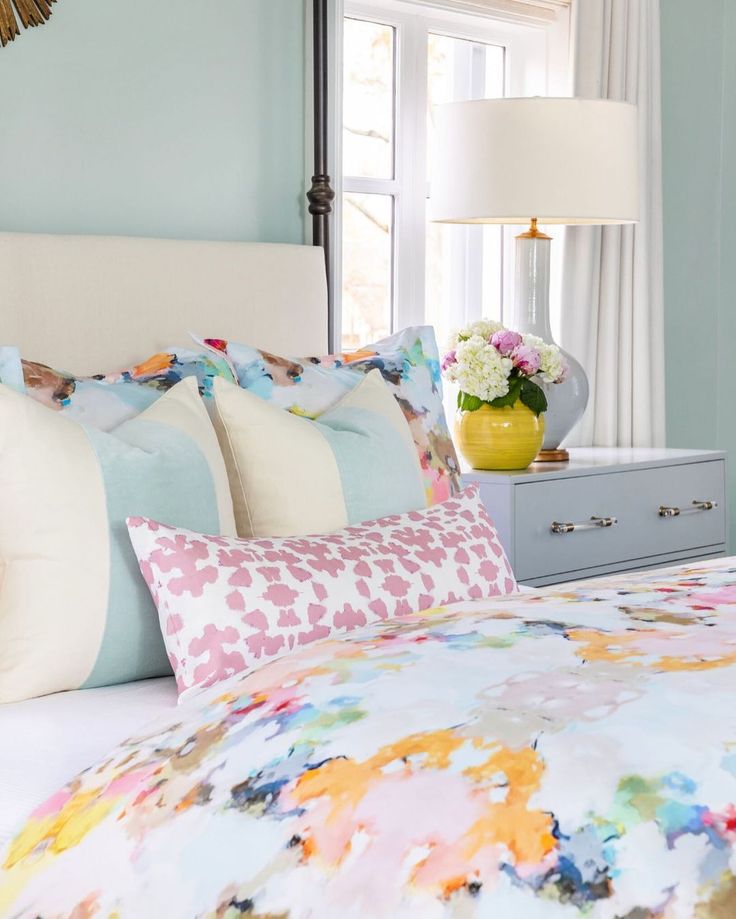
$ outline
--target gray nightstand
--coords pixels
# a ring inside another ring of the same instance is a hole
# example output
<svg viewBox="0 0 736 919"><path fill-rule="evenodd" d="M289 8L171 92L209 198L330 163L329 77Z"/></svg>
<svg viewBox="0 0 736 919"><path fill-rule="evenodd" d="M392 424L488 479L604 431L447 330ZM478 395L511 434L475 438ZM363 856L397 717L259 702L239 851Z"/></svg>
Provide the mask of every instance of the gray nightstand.
<svg viewBox="0 0 736 919"><path fill-rule="evenodd" d="M588 448L571 450L571 461L566 464L536 464L521 472L464 471L463 481L479 483L483 500L496 525L519 582L539 586L629 570L650 568L726 555L727 549L726 455L722 452L656 449Z"/></svg>

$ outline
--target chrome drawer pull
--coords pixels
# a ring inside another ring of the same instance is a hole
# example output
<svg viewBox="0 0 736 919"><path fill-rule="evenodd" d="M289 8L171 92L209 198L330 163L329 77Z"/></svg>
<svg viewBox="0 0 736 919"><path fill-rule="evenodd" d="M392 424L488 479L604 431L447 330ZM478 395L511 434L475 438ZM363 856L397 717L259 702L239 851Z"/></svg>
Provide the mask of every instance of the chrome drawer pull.
<svg viewBox="0 0 736 919"><path fill-rule="evenodd" d="M551 532L555 534L564 534L579 531L606 528L616 525L618 521L616 517L604 517L592 516L589 522L582 522L578 523L568 522L560 522L554 521L551 525Z"/></svg>
<svg viewBox="0 0 736 919"><path fill-rule="evenodd" d="M676 507L660 506L658 512L660 517L667 518L671 518L687 514L703 511L708 511L718 507L718 503L711 500L702 501L694 500L692 506L684 508Z"/></svg>

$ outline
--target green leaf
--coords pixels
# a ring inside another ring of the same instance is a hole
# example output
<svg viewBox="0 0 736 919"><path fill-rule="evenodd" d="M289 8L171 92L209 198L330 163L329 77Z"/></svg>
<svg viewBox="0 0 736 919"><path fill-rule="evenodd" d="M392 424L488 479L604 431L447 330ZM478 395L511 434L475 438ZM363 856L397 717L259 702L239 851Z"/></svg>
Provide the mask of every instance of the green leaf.
<svg viewBox="0 0 736 919"><path fill-rule="evenodd" d="M498 407L513 406L517 401L520 395L522 388L522 378L514 377L509 378L509 391L505 396L498 397L489 403L492 407Z"/></svg>
<svg viewBox="0 0 736 919"><path fill-rule="evenodd" d="M484 403L479 397L462 392L459 395L459 399L458 404L460 409L464 411L478 411Z"/></svg>
<svg viewBox="0 0 736 919"><path fill-rule="evenodd" d="M522 403L538 416L547 410L548 406L547 400L544 392L538 384L529 379L525 379L522 384L520 397Z"/></svg>

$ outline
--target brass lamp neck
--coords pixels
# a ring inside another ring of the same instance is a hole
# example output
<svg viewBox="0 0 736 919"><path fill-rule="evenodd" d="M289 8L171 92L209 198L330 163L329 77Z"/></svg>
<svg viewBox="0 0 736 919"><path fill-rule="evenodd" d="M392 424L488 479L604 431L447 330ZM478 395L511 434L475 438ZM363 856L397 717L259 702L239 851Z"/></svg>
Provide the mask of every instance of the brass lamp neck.
<svg viewBox="0 0 736 919"><path fill-rule="evenodd" d="M519 234L516 238L522 239L523 238L551 239L553 238L539 231L537 225L538 218L535 217L531 218L530 228L525 233Z"/></svg>

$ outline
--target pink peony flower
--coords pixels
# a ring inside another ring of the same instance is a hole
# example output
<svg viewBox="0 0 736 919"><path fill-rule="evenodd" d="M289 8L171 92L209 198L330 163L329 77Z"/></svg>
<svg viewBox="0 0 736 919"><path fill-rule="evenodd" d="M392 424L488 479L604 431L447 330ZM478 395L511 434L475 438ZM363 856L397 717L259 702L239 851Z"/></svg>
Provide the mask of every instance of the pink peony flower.
<svg viewBox="0 0 736 919"><path fill-rule="evenodd" d="M457 362L456 350L453 350L444 355L441 364L441 370L446 371L449 367Z"/></svg>
<svg viewBox="0 0 736 919"><path fill-rule="evenodd" d="M517 348L522 344L522 337L519 333L509 330L500 330L493 334L490 343L504 356L509 356Z"/></svg>
<svg viewBox="0 0 736 919"><path fill-rule="evenodd" d="M510 356L514 365L520 372L526 376L531 377L539 371L541 363L541 354L534 348L521 344L513 350Z"/></svg>

